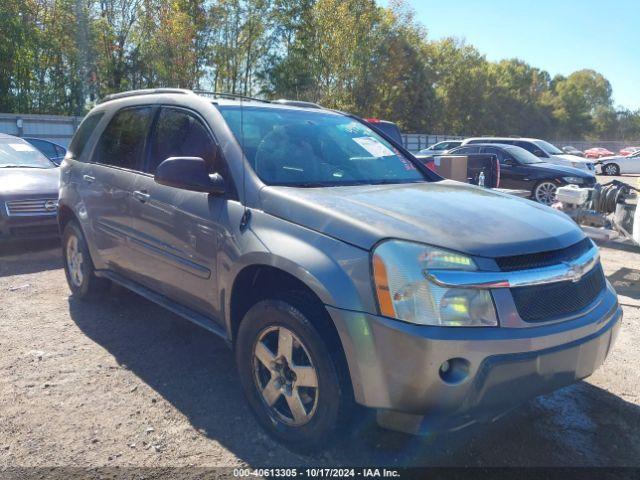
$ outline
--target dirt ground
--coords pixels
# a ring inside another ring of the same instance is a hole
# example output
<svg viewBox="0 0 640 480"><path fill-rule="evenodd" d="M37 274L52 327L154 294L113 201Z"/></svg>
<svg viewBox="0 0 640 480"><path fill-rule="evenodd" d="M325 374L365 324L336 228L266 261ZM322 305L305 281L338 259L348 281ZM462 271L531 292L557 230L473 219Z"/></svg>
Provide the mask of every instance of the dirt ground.
<svg viewBox="0 0 640 480"><path fill-rule="evenodd" d="M222 340L131 293L118 291L90 304L71 299L63 273L58 245L31 244L8 248L0 255L0 468L20 466L157 466L328 466L332 465L563 466L640 466L640 250L609 243L601 249L605 272L618 291L625 316L616 346L604 366L586 381L534 400L492 425L474 427L452 434L430 438L412 437L383 430L372 425L340 446L309 457L293 454L266 436L256 424L242 396L231 353Z"/></svg>

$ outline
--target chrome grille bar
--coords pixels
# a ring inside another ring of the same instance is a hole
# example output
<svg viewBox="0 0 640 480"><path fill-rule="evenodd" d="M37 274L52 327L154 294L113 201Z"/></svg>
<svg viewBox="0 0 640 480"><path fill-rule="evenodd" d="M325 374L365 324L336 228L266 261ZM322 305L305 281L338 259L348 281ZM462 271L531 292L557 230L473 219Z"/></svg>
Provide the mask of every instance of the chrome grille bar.
<svg viewBox="0 0 640 480"><path fill-rule="evenodd" d="M6 211L8 216L30 216L57 215L57 210L58 200L54 198L44 198L42 199L31 199L7 201L5 204Z"/></svg>

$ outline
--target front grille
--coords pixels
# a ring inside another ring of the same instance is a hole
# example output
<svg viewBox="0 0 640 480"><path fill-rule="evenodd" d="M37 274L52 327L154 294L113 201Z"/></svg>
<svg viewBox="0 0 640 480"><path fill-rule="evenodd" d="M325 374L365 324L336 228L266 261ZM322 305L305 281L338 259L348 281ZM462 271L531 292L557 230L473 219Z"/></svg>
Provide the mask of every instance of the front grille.
<svg viewBox="0 0 640 480"><path fill-rule="evenodd" d="M499 267L503 271L510 271L540 268L559 264L563 262L568 262L576 259L591 249L593 245L588 237L577 243L564 249L542 252L533 254L503 257L498 257L495 259Z"/></svg>
<svg viewBox="0 0 640 480"><path fill-rule="evenodd" d="M517 309L520 316L525 322L540 322L553 320L579 311L589 306L605 287L605 277L600 263L577 282L568 281L530 287L518 287L510 289Z"/></svg>
<svg viewBox="0 0 640 480"><path fill-rule="evenodd" d="M6 202L6 211L9 216L23 216L46 215L55 215L57 211L57 199L53 198L46 198L42 199L37 199L15 200Z"/></svg>

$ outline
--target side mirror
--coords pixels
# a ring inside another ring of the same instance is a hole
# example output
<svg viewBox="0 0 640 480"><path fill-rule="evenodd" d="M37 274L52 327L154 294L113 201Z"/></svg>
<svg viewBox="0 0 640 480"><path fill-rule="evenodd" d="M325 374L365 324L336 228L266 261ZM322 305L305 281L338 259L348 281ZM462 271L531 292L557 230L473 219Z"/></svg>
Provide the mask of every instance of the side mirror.
<svg viewBox="0 0 640 480"><path fill-rule="evenodd" d="M516 162L511 158L505 158L504 161L504 165L507 166L512 166L516 165Z"/></svg>
<svg viewBox="0 0 640 480"><path fill-rule="evenodd" d="M546 153L541 150L537 149L538 150L534 150L533 153L534 155L540 158L547 158L547 157Z"/></svg>
<svg viewBox="0 0 640 480"><path fill-rule="evenodd" d="M201 157L170 157L163 161L157 168L154 178L155 182L159 184L176 188L193 191L209 193L216 195L221 195L225 193L224 179L218 174L209 174L206 163Z"/></svg>

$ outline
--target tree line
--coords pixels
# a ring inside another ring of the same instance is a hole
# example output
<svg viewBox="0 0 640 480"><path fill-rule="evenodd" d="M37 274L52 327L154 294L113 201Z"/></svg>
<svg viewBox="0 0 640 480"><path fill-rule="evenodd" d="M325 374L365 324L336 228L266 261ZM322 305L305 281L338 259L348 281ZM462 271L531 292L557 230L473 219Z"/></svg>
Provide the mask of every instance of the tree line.
<svg viewBox="0 0 640 480"><path fill-rule="evenodd" d="M395 121L407 132L445 133L455 135L518 135L550 138L640 140L640 113L614 106L610 82L598 72L584 69L566 76L554 75L515 58L492 63L473 46L455 38L431 40L407 3L395 0L385 9L372 0L1 0L0 5L0 111L10 113L84 114L96 101L110 93L139 88L168 87L195 88L271 98L285 98L311 101L368 117L377 117Z"/></svg>

